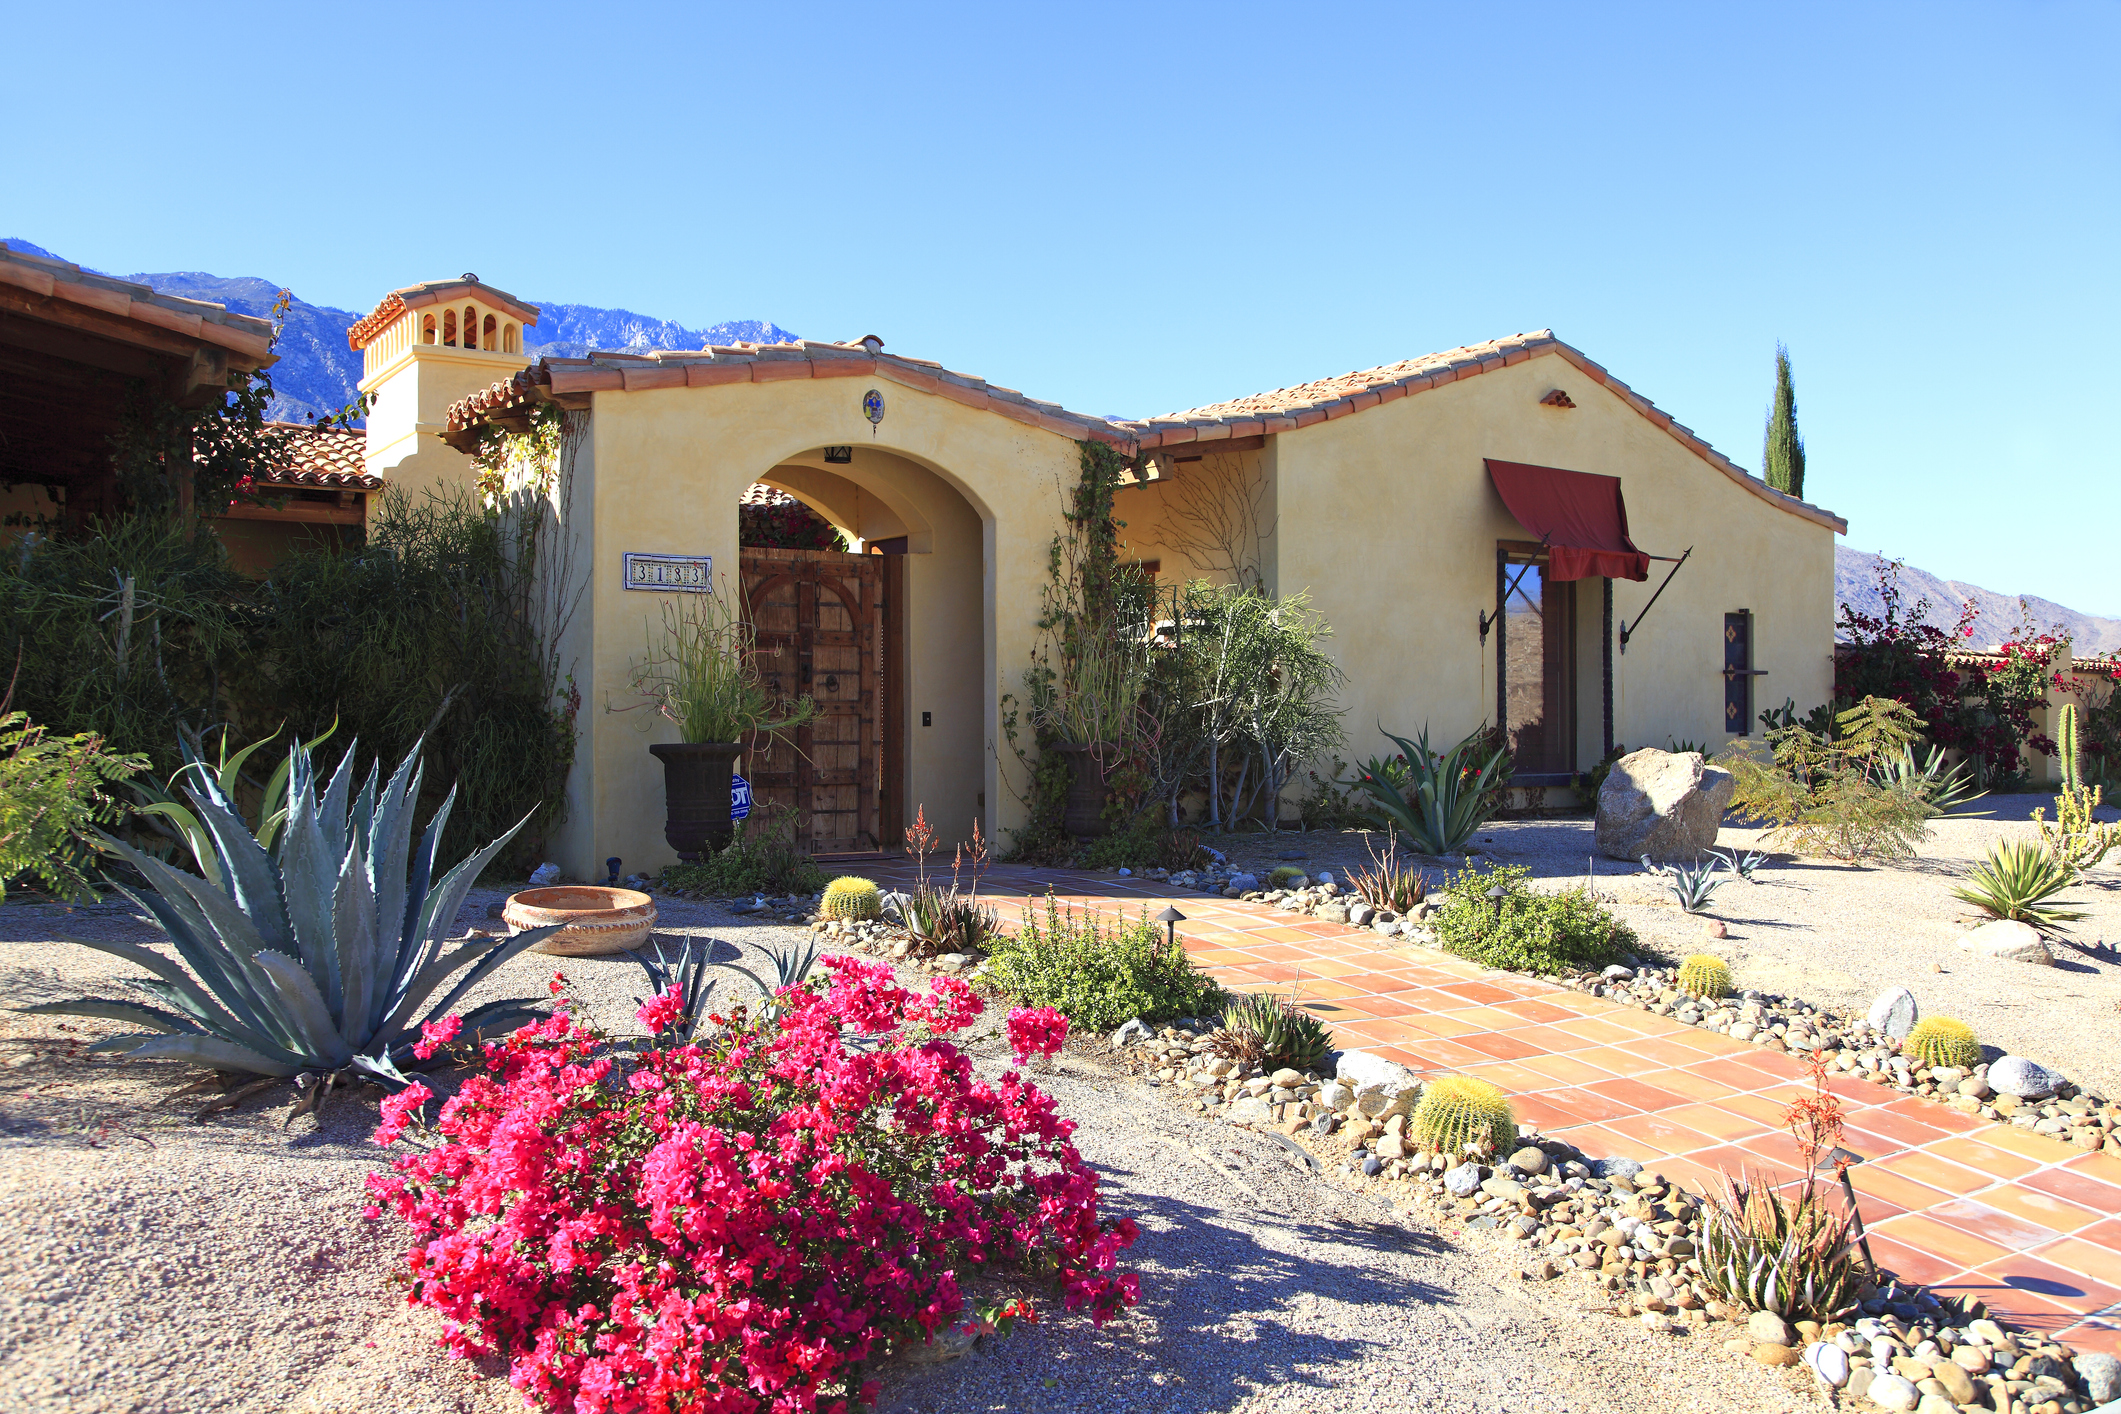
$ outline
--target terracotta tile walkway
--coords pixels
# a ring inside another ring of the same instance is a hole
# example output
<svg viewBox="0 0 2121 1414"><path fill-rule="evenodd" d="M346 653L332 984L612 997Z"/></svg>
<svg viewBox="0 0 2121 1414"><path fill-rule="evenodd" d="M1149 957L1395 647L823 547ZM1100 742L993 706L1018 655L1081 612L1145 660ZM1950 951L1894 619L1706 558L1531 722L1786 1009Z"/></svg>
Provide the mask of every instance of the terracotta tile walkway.
<svg viewBox="0 0 2121 1414"><path fill-rule="evenodd" d="M1512 1095L1521 1121L1600 1156L1631 1156L1696 1187L1714 1188L1721 1172L1757 1169L1795 1178L1796 1146L1778 1124L1784 1105L1810 1090L1803 1065L1786 1056L1538 980L1492 971L1433 949L1397 946L1374 932L1279 914L1259 904L1161 892L1156 882L1052 870L999 869L987 876L983 891L1013 927L1021 900L1053 890L1064 902L1130 915L1174 903L1188 919L1179 929L1189 951L1231 991L1294 990L1345 1039L1423 1072L1459 1072L1484 1077ZM1844 1146L1865 1158L1852 1172L1876 1260L1904 1277L1977 1297L2020 1326L2054 1334L2081 1348L2121 1354L2121 1160L1969 1116L1868 1083L1843 1077L1830 1083L1851 1112ZM851 866L903 887L912 871L898 860Z"/></svg>

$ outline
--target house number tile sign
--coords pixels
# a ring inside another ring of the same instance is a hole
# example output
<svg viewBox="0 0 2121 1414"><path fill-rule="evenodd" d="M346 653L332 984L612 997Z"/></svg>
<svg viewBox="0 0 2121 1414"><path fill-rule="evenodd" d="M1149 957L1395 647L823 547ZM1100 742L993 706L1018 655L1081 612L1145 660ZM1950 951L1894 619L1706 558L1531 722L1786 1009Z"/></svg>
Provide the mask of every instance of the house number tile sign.
<svg viewBox="0 0 2121 1414"><path fill-rule="evenodd" d="M628 552L623 554L624 568L624 587L629 590L669 592L712 593L712 556L671 555Z"/></svg>

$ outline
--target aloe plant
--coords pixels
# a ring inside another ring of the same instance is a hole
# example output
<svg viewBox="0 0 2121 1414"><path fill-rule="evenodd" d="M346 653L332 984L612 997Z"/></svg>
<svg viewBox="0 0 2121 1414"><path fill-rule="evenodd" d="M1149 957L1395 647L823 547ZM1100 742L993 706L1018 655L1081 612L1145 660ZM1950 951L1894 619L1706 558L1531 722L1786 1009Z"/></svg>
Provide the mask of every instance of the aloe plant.
<svg viewBox="0 0 2121 1414"><path fill-rule="evenodd" d="M125 981L161 1005L84 997L29 1006L28 1013L82 1015L139 1024L145 1031L106 1038L91 1048L269 1076L365 1077L397 1086L422 1022L442 1016L499 965L556 931L554 927L449 942L445 936L477 875L527 820L438 877L436 854L457 792L453 789L415 845L413 819L421 781L418 745L379 789L379 762L355 794L351 748L320 797L309 751L297 742L290 752L287 814L276 851L268 848L245 824L214 772L199 770L182 782L210 853L211 878L182 871L105 834L103 844L138 869L150 887L141 893L119 886L168 937L183 965L146 948L115 940L72 940L131 962L153 975ZM461 1017L465 1033L493 1032L533 1014L525 1001L510 999L479 1005Z"/></svg>
<svg viewBox="0 0 2121 1414"><path fill-rule="evenodd" d="M1478 730L1439 755L1431 750L1426 726L1414 742L1385 731L1384 735L1398 746L1407 768L1403 779L1374 760L1362 769L1354 783L1372 798L1370 812L1376 823L1406 837L1417 852L1437 857L1460 849L1481 826L1507 778L1509 755L1506 749L1487 746L1487 732Z"/></svg>

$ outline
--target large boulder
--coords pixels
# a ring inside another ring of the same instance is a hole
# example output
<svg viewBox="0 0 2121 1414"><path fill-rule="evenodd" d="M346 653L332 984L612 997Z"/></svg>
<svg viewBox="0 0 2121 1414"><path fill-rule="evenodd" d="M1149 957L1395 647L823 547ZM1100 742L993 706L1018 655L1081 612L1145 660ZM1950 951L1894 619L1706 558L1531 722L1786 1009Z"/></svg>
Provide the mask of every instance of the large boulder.
<svg viewBox="0 0 2121 1414"><path fill-rule="evenodd" d="M1654 861L1691 863L1715 843L1722 818L1736 784L1731 774L1709 764L1699 752L1673 753L1647 747L1624 756L1615 763L1601 787L1596 804L1595 837L1598 850L1609 858L1634 861L1646 856Z"/></svg>

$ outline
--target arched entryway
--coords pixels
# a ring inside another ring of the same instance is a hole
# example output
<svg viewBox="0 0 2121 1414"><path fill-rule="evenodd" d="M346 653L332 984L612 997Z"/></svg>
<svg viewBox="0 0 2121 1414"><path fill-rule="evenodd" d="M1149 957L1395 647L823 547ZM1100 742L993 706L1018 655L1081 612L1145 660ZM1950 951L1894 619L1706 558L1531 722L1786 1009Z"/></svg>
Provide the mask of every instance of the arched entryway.
<svg viewBox="0 0 2121 1414"><path fill-rule="evenodd" d="M769 683L786 698L808 694L820 707L818 719L784 743L757 743L745 758L755 798L795 809L802 848L815 855L897 849L916 809L946 841L968 839L974 822L986 814L987 718L993 627L989 597L991 521L938 472L888 449L865 447L818 447L784 460L761 478L761 485L792 498L839 533L842 548L746 543L740 551L745 597Z"/></svg>

